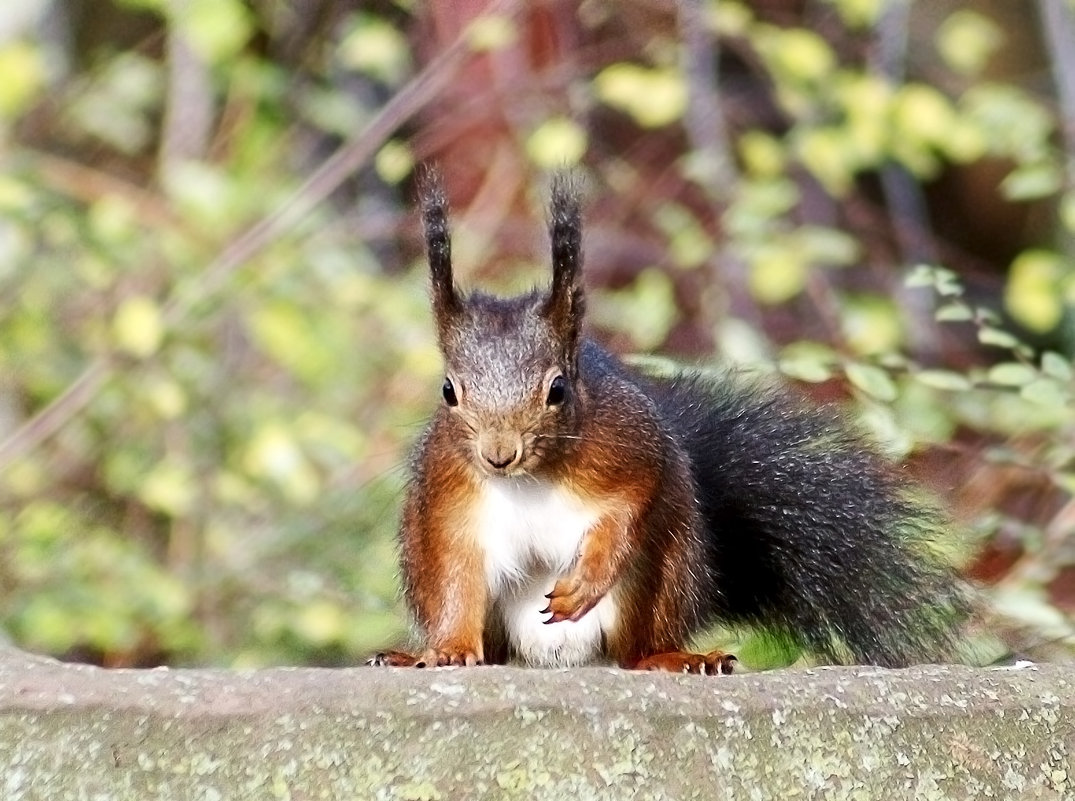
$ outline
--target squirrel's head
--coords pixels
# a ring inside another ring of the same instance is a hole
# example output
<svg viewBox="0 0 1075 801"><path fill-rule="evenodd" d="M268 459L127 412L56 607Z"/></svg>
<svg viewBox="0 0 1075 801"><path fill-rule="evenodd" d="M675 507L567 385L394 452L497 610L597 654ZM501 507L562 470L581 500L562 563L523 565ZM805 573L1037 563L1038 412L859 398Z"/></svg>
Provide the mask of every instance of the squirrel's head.
<svg viewBox="0 0 1075 801"><path fill-rule="evenodd" d="M584 297L581 281L581 218L578 188L569 176L559 175L553 180L549 227L552 245L553 274L550 289L503 300L479 292L464 296L453 283L446 197L436 173L427 172L421 188L421 208L432 280L432 303L439 347L444 358L443 413L458 426L460 442L478 469L488 475L526 475L571 449L568 440L576 433L581 391L578 376Z"/></svg>

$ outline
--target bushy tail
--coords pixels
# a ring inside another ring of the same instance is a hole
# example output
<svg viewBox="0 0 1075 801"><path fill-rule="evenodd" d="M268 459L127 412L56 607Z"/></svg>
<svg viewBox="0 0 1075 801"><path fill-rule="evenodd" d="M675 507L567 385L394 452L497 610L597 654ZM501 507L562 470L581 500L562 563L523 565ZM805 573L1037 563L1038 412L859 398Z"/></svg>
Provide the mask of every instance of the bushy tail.
<svg viewBox="0 0 1075 801"><path fill-rule="evenodd" d="M942 659L952 646L952 630L966 614L966 597L959 579L930 548L941 527L938 514L914 496L915 490L867 444L845 426L831 409L807 409L785 392L689 375L662 382L655 393L669 424L678 429L691 458L707 528L708 561L713 581L710 614L723 622L766 626L828 660L896 666Z"/></svg>

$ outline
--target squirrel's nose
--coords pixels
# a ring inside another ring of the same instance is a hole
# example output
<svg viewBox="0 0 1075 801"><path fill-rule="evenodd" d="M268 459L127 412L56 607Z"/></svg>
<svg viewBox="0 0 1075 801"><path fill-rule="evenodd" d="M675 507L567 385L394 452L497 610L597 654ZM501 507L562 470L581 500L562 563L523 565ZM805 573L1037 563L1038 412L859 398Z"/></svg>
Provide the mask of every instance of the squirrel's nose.
<svg viewBox="0 0 1075 801"><path fill-rule="evenodd" d="M502 458L498 458L490 455L485 455L486 462L495 468L500 469L508 467L516 458L516 453L512 452L510 456L506 456Z"/></svg>
<svg viewBox="0 0 1075 801"><path fill-rule="evenodd" d="M509 467L521 460L521 445L516 438L499 438L483 443L480 449L480 455L488 466L499 471Z"/></svg>

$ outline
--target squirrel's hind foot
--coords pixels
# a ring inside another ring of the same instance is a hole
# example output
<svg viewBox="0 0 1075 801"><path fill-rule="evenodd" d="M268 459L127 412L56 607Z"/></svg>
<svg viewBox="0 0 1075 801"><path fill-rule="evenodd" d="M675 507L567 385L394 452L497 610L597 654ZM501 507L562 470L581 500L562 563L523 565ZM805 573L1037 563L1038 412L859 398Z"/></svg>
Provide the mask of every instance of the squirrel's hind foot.
<svg viewBox="0 0 1075 801"><path fill-rule="evenodd" d="M706 654L698 654L676 651L652 655L624 665L627 669L710 675L728 675L732 673L737 659L734 655L718 651L713 651Z"/></svg>
<svg viewBox="0 0 1075 801"><path fill-rule="evenodd" d="M366 661L367 666L384 667L413 667L417 668L451 666L473 666L482 665L483 661L478 655L471 651L445 651L430 649L420 654L414 654L398 651L387 651L378 653Z"/></svg>

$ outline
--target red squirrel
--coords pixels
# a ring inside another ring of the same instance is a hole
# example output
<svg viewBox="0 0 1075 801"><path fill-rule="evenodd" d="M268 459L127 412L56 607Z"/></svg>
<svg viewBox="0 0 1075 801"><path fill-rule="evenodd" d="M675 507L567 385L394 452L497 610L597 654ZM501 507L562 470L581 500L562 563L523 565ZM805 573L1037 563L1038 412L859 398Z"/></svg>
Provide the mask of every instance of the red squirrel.
<svg viewBox="0 0 1075 801"><path fill-rule="evenodd" d="M513 660L536 666L569 666L608 661L627 668L710 674L731 673L734 655L688 651L690 636L713 622L766 626L826 659L893 665L940 658L947 652L964 607L954 574L931 553L928 543L938 527L936 514L913 499L914 489L829 409L809 409L785 390L685 372L660 378L632 370L584 334L581 201L574 180L562 174L553 180L550 216L552 287L509 299L459 291L453 278L446 198L439 179L431 171L422 183L420 203L432 281L432 309L445 370L441 402L414 450L399 535L404 593L425 643L415 654L389 650L374 657L369 664L396 666L479 665Z"/></svg>

